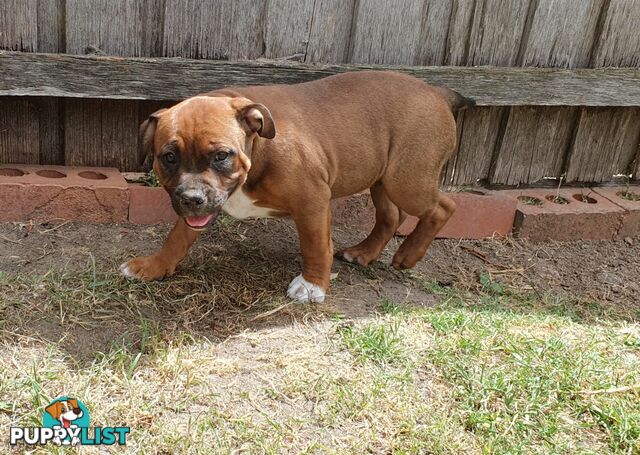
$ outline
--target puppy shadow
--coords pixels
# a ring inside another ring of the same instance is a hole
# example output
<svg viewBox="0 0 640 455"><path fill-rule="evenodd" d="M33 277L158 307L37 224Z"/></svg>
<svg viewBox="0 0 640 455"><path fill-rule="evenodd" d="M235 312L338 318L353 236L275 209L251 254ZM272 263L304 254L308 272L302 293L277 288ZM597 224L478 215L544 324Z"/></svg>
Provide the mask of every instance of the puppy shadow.
<svg viewBox="0 0 640 455"><path fill-rule="evenodd" d="M7 323L14 324L20 337L41 340L54 345L75 365L83 367L115 352L132 353L142 352L154 342L174 343L178 340L204 340L219 342L246 331L255 332L283 327L299 322L321 321L338 316L342 318L362 318L379 312L384 299L411 303L411 299L425 305L434 299L420 289L407 274L399 273L384 263L377 263L365 268L335 260L331 292L324 304L304 304L293 302L285 296L288 283L303 270L294 224L285 220L242 223L224 221L219 226L204 234L172 277L158 282L147 283L126 279L118 274L118 264L133 256L152 254L160 245L163 237L159 236L152 242L134 244L115 255L99 252L110 251L99 244L94 247L95 261L75 261L71 269L53 270L40 286L40 296L29 305L10 308L6 315ZM355 232L350 239L340 234L341 247L358 241L365 233Z"/></svg>

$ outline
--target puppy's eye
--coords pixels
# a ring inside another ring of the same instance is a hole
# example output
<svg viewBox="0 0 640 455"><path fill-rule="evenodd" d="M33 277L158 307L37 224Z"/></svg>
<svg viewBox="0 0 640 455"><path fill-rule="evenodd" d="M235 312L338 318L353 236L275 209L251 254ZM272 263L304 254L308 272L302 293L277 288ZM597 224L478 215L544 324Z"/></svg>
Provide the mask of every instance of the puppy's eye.
<svg viewBox="0 0 640 455"><path fill-rule="evenodd" d="M169 164L174 164L176 161L176 157L175 153L171 152L166 152L162 157L165 162Z"/></svg>
<svg viewBox="0 0 640 455"><path fill-rule="evenodd" d="M227 151L220 151L215 154L215 160L216 162L220 162L225 160L229 157L231 153Z"/></svg>

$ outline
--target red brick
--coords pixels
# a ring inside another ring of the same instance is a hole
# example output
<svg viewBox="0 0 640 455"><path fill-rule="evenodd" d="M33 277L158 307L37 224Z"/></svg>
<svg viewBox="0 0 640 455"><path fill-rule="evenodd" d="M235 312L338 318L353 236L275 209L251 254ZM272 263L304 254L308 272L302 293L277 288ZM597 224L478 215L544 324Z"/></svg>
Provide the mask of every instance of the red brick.
<svg viewBox="0 0 640 455"><path fill-rule="evenodd" d="M130 223L141 224L173 223L179 219L171 204L170 198L167 192L163 188L157 187L147 187L133 184L129 184L129 190L130 194L129 219Z"/></svg>
<svg viewBox="0 0 640 455"><path fill-rule="evenodd" d="M509 234L512 230L516 208L516 202L509 198L503 196L498 192L494 192L482 189L482 194L474 194L469 192L451 193L445 193L456 202L458 208L452 217L438 235L439 238L466 238L475 239L489 237L495 234L504 235ZM375 208L368 193L363 193L356 195L338 199L332 202L333 219L336 224L341 224L368 231L372 229L375 219ZM398 234L407 235L414 229L417 223L417 218L409 217L398 230Z"/></svg>
<svg viewBox="0 0 640 455"><path fill-rule="evenodd" d="M564 241L582 239L611 239L615 237L624 216L624 210L589 188L563 188L558 191L557 189L531 189L509 190L502 192L518 202L518 209L514 229L515 233L521 237L536 241L559 240ZM521 199L526 197L532 197L542 201L541 205L526 204ZM554 203L552 199L558 195L569 202L565 204ZM596 202L592 203L580 202L582 195Z"/></svg>
<svg viewBox="0 0 640 455"><path fill-rule="evenodd" d="M22 165L0 165L0 221L24 221L29 220L44 221L57 219L92 222L119 222L127 220L129 200L127 185L125 181L116 169L102 168Z"/></svg>
<svg viewBox="0 0 640 455"><path fill-rule="evenodd" d="M511 233L513 226L517 203L512 199L504 196L499 192L482 189L475 192L451 192L445 194L456 203L457 209L447 223L437 235L438 238L454 238L477 239L491 237L495 235L506 235ZM407 235L412 232L419 220L411 215L398 230L398 234Z"/></svg>
<svg viewBox="0 0 640 455"><path fill-rule="evenodd" d="M640 200L635 201L622 198L619 194L628 191L640 196L640 186L633 186L627 187L620 186L618 187L597 187L592 190L618 206L622 207L626 212L623 218L622 223L617 233L617 238L635 237L640 235Z"/></svg>

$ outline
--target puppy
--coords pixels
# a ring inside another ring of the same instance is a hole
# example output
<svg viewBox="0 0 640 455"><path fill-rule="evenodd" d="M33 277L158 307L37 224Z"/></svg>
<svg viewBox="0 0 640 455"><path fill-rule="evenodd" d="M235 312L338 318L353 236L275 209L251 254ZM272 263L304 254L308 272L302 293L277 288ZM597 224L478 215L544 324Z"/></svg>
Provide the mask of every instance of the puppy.
<svg viewBox="0 0 640 455"><path fill-rule="evenodd" d="M375 260L408 214L420 218L416 228L403 242L393 257L392 265L399 269L411 268L424 256L434 237L455 211L455 203L439 192L439 177L444 164L454 150L456 141L455 111L474 105L473 101L445 88L430 86L411 76L390 72L363 72L341 74L302 84L227 88L188 99L170 108L154 112L140 127L143 155L153 159L153 168L161 183L170 195L174 209L180 217L160 251L151 256L133 259L120 266L124 275L146 280L159 279L171 275L201 232L214 221L221 210L237 218L291 216L297 228L303 260L303 272L290 282L288 296L299 301L322 302L328 289L333 255L330 200L369 189L376 211L376 223L370 235L360 243L338 253L339 258L365 266Z"/></svg>

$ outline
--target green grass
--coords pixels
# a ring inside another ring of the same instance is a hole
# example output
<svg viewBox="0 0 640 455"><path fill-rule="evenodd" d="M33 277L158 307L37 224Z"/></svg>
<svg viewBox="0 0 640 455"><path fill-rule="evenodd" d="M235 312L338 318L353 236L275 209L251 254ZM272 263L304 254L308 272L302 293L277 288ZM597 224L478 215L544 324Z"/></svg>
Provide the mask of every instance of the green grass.
<svg viewBox="0 0 640 455"><path fill-rule="evenodd" d="M524 292L511 288L487 272L479 275L474 287L462 289L431 281L420 281L426 291L438 297L436 306L410 306L388 299L377 302L377 313L357 320L325 315L321 307L303 306L277 318L275 325L250 326L253 316L282 305L281 299L227 280L224 294L246 296L238 310L206 281L188 276L154 284L134 283L102 271L91 258L85 272L51 272L39 278L17 277L0 279L0 425L37 425L44 406L63 391L79 398L89 406L96 425L132 425L128 453L228 453L239 450L249 453L498 453L598 453L632 454L640 452L640 333L638 310L559 294ZM100 333L110 326L120 329L87 359L76 359L68 347L74 345L75 323ZM61 321L65 330L44 337L37 324L42 320ZM210 334L215 324L238 329L222 343ZM201 329L203 313L215 308ZM264 306L251 310L250 303L258 301Z"/></svg>
<svg viewBox="0 0 640 455"><path fill-rule="evenodd" d="M398 334L398 327L397 323L371 323L361 327L356 328L348 325L340 327L339 331L342 341L355 356L363 360L368 360L378 362L391 362L397 360L401 357L401 353L400 346L401 340Z"/></svg>

